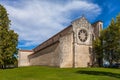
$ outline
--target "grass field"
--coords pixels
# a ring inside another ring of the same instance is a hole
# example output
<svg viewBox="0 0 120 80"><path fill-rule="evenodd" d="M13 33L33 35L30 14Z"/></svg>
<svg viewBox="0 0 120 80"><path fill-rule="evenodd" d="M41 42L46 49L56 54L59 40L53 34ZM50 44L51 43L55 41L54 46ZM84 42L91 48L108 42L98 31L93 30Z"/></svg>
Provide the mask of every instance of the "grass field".
<svg viewBox="0 0 120 80"><path fill-rule="evenodd" d="M102 68L66 68L68 69L62 68L63 69L59 68L47 67L34 66L32 67L24 67L12 69L0 70L0 80L120 80L120 69L116 69Z"/></svg>

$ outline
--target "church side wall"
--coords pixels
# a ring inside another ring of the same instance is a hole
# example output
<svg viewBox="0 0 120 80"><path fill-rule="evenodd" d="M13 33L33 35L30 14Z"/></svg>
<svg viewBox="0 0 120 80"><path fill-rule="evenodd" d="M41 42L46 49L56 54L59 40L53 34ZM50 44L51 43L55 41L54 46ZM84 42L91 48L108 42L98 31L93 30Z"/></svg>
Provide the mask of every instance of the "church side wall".
<svg viewBox="0 0 120 80"><path fill-rule="evenodd" d="M60 63L60 67L63 68L73 67L73 33L71 33L73 32L69 33L66 35L60 38L60 44L61 56Z"/></svg>
<svg viewBox="0 0 120 80"><path fill-rule="evenodd" d="M60 53L59 48L59 42L56 43L38 52L33 55L29 56L31 66L32 65L41 65L50 66L54 66L59 67L59 51Z"/></svg>
<svg viewBox="0 0 120 80"><path fill-rule="evenodd" d="M72 28L67 28L69 29L59 34L60 37L59 38L57 42L50 45L50 46L43 49L39 51L34 53L35 54L29 55L30 64L33 65L42 65L49 66L64 67L72 67L73 63L72 64L73 60L73 53L72 55L73 51L72 53L73 49L73 43L72 43L73 41L73 37Z"/></svg>

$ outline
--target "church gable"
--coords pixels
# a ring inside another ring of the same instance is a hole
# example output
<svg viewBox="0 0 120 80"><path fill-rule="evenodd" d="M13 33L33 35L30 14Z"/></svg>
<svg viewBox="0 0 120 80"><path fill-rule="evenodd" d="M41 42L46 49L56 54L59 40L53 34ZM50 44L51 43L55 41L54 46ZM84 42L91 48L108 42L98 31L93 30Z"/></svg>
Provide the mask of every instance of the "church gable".
<svg viewBox="0 0 120 80"><path fill-rule="evenodd" d="M82 17L72 22L72 25L74 25L74 27L78 28L83 27L88 29L92 26L91 25L85 17Z"/></svg>
<svg viewBox="0 0 120 80"><path fill-rule="evenodd" d="M85 17L82 17L72 22L73 29L74 33L74 35L75 39L74 37L76 43L78 44L91 45L92 44L92 40L91 36L93 32L93 28L90 23L89 23Z"/></svg>

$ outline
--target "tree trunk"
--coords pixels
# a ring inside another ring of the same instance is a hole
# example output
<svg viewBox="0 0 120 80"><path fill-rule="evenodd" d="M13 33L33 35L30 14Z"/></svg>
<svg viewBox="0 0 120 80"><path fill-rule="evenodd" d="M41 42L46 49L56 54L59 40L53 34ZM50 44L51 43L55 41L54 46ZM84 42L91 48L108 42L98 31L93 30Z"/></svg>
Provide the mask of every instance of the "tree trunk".
<svg viewBox="0 0 120 80"><path fill-rule="evenodd" d="M113 64L112 61L113 63L112 54L112 49L110 52L109 59L110 66L111 68Z"/></svg>
<svg viewBox="0 0 120 80"><path fill-rule="evenodd" d="M98 63L99 67L103 67L103 63L102 58L98 58Z"/></svg>
<svg viewBox="0 0 120 80"><path fill-rule="evenodd" d="M112 60L108 61L110 62L110 67L112 67L113 63L112 64Z"/></svg>

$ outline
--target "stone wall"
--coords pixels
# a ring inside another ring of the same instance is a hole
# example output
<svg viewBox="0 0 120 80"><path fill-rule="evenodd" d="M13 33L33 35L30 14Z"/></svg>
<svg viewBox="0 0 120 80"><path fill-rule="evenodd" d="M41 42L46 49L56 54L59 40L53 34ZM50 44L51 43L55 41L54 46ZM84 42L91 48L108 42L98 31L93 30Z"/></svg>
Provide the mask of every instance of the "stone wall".
<svg viewBox="0 0 120 80"><path fill-rule="evenodd" d="M85 17L81 17L83 18L78 19L72 23L73 27L74 35L74 49L73 47L74 51L73 53L74 55L74 61L73 59L74 63L74 67L87 67L91 64L90 61L91 56L92 52L91 54L90 49L92 45L92 40L93 28L91 24L89 23ZM80 41L79 36L78 38L78 34L81 29L82 29L86 30L88 34L87 39L85 42Z"/></svg>
<svg viewBox="0 0 120 80"><path fill-rule="evenodd" d="M60 63L60 67L63 68L73 67L73 33L72 32L60 38L60 46L61 56Z"/></svg>
<svg viewBox="0 0 120 80"><path fill-rule="evenodd" d="M92 52L91 54L90 50L91 46L81 45L76 44L75 49L75 67L87 67L91 65L91 64L90 60Z"/></svg>
<svg viewBox="0 0 120 80"><path fill-rule="evenodd" d="M59 42L56 43L38 52L34 54L29 56L31 66L32 65L39 65L52 66L57 66L55 67L59 66L59 56L60 58L59 53L59 48L58 50L59 46Z"/></svg>
<svg viewBox="0 0 120 80"><path fill-rule="evenodd" d="M73 41L73 35L72 30L67 31L67 34L64 35L59 38L59 39L60 40L55 43L49 46L48 47L41 50L31 55L29 55L30 63L32 65L42 65L49 66L64 67L72 67L73 56L72 52L73 53L72 49L73 45L72 43Z"/></svg>
<svg viewBox="0 0 120 80"><path fill-rule="evenodd" d="M19 50L18 53L18 66L29 66L30 64L28 57L28 55L32 54L34 52L30 50Z"/></svg>
<svg viewBox="0 0 120 80"><path fill-rule="evenodd" d="M100 36L100 32L103 28L103 22L99 21L98 21L91 26L93 26L93 30L95 35L95 37L99 37Z"/></svg>

